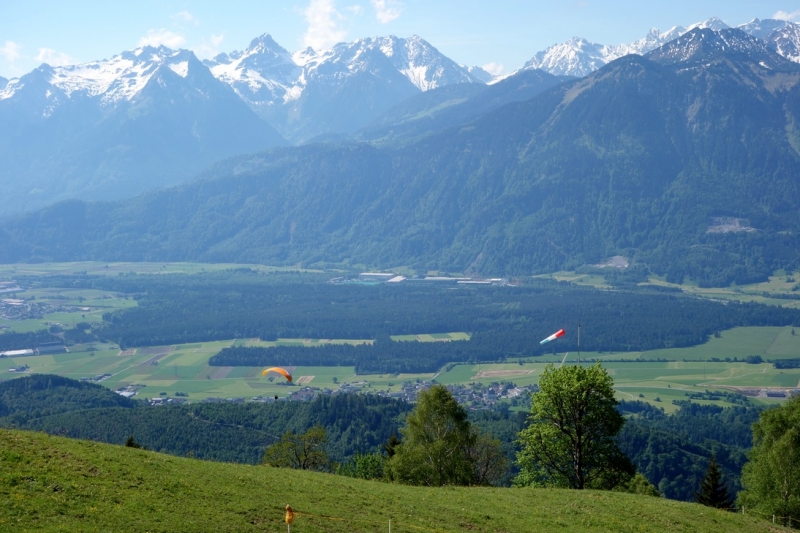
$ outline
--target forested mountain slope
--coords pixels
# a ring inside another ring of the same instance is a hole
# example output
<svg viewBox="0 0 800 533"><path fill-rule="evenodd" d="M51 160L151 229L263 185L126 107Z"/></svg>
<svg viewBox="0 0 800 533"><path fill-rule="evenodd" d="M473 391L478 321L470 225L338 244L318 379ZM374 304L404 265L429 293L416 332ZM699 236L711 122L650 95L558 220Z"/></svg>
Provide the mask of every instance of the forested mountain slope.
<svg viewBox="0 0 800 533"><path fill-rule="evenodd" d="M385 267L399 266L510 275L555 270L599 262L613 255L625 255L677 281L688 275L707 286L760 280L775 269L800 265L800 220L795 216L800 202L800 138L795 127L800 110L800 66L768 50L763 43L737 30L695 30L646 57L626 56L587 77L552 88L527 101L507 105L475 121L400 147L325 143L275 150L214 165L199 182L117 204L64 203L5 224L7 246L0 250L0 260L192 260L306 264L362 264Z"/></svg>

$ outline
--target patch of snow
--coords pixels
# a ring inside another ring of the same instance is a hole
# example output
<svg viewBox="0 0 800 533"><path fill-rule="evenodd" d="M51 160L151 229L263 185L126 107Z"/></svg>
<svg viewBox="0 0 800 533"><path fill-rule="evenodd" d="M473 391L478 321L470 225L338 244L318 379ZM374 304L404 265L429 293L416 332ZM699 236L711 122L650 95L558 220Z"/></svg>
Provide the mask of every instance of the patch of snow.
<svg viewBox="0 0 800 533"><path fill-rule="evenodd" d="M100 97L104 103L112 103L129 99L142 90L153 75L161 65L166 65L184 78L188 72L188 51L174 51L165 47L154 48L144 47L115 56L110 59L69 66L53 67L49 82L69 97L78 91L92 97Z"/></svg>
<svg viewBox="0 0 800 533"><path fill-rule="evenodd" d="M20 87L21 89L20 81L18 78L14 78L9 80L6 86L3 90L0 90L0 100L11 98Z"/></svg>
<svg viewBox="0 0 800 533"><path fill-rule="evenodd" d="M183 61L178 63L168 65L171 70L180 76L184 78L188 75L188 61Z"/></svg>

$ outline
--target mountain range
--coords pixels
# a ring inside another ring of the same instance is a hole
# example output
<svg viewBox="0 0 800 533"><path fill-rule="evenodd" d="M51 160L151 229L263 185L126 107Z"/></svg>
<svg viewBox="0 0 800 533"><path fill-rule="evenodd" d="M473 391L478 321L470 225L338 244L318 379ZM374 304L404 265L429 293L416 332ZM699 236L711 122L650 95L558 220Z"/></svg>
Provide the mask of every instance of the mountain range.
<svg viewBox="0 0 800 533"><path fill-rule="evenodd" d="M191 51L144 47L104 60L64 67L43 65L18 79L0 79L0 206L6 215L34 210L64 199L103 200L128 198L142 192L183 182L216 160L284 144L295 144L314 140L352 138L379 143L418 135L464 122L501 105L533 96L539 90L506 91L514 82L497 91L492 105L489 92L472 100L473 110L461 116L468 106L451 107L464 94L476 95L499 81L480 68L458 65L418 36L365 38L323 51L308 49L290 53L266 34L253 40L247 48L200 62ZM686 28L677 27L663 33L654 30L644 38L627 45L607 46L576 39L536 54L513 78L526 71L542 71L559 76L583 76L612 60L631 53L643 54L694 28L724 29L727 25L715 18ZM800 26L779 20L755 20L739 28L766 42L778 55L800 62Z"/></svg>
<svg viewBox="0 0 800 533"><path fill-rule="evenodd" d="M552 74L579 77L585 76L612 61L630 54L643 55L695 29L710 29L718 31L730 28L727 24L718 18L713 17L708 20L685 27L677 26L663 33L655 27L643 38L630 43L617 45L606 45L590 42L583 38L575 37L563 43L554 45L537 53L521 69L541 69ZM754 37L763 40L778 53L784 57L796 62L800 61L798 50L800 43L800 25L788 21L772 19L755 19L736 28Z"/></svg>
<svg viewBox="0 0 800 533"><path fill-rule="evenodd" d="M396 124L412 125L413 133L400 135L404 142L357 142L345 139L281 148L216 163L192 183L115 204L68 202L4 223L0 236L0 260L197 260L319 265L411 266L415 268L512 275L596 265L615 254L678 282L687 276L706 286L762 280L776 269L800 267L800 226L796 214L800 199L800 133L800 65L781 56L771 44L738 29L696 28L645 55L627 55L580 79L558 79L540 71L530 71L539 79L522 83L524 72L480 91L459 93L455 86L436 89L395 112ZM450 109L480 110L464 123L449 117L431 129L428 120L409 121L409 117L438 109L444 101ZM527 95L522 101L501 102L503 91ZM378 139L386 139L392 121L388 118Z"/></svg>
<svg viewBox="0 0 800 533"><path fill-rule="evenodd" d="M403 39L392 36L360 39L350 43L341 43L326 51L317 52L310 48L290 54L267 34L253 40L247 50L219 55L205 63L217 78L229 84L250 107L292 141L302 141L323 133L351 133L366 125L379 114L415 94L446 85L485 82L466 68L455 63L418 36Z"/></svg>
<svg viewBox="0 0 800 533"><path fill-rule="evenodd" d="M43 65L18 79L10 80L0 94L0 203L5 214L29 210L66 198L100 199L121 198L184 181L217 159L286 143L283 137L261 119L226 85L220 81L189 51L173 51L164 47L144 47L115 57L110 60L65 67Z"/></svg>

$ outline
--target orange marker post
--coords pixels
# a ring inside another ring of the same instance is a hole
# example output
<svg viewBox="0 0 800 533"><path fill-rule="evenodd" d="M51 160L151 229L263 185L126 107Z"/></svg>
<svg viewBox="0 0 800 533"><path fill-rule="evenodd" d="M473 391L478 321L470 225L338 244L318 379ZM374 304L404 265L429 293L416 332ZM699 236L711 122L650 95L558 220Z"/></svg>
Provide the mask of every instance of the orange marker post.
<svg viewBox="0 0 800 533"><path fill-rule="evenodd" d="M294 519L294 514L292 509L290 505L287 504L286 507L285 521L287 525L287 531L290 533L291 529L291 525Z"/></svg>

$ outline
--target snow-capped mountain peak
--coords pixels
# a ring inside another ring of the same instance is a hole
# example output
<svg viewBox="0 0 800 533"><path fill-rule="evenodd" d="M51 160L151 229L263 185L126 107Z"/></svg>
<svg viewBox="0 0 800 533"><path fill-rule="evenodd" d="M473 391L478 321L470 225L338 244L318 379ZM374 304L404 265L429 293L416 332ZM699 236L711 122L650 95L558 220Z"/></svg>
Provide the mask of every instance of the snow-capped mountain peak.
<svg viewBox="0 0 800 533"><path fill-rule="evenodd" d="M45 75L48 83L62 92L68 98L77 93L92 97L99 97L103 103L109 104L130 99L144 88L152 76L161 68L168 68L185 79L189 73L191 64L200 65L193 52L186 50L175 51L163 46L156 47L146 46L130 51L124 52L110 59L74 65L54 67L44 64L36 70ZM0 99L10 98L22 84L10 82L0 94Z"/></svg>
<svg viewBox="0 0 800 533"><path fill-rule="evenodd" d="M720 19L716 17L712 17L704 21L690 25L684 33L697 29L708 29L718 31L730 28L730 26Z"/></svg>
<svg viewBox="0 0 800 533"><path fill-rule="evenodd" d="M757 61L762 67L769 68L777 67L786 63L786 59L780 56L768 47L766 42L746 33L742 29L732 28L716 31L709 28L695 28L678 38L649 53L648 58L659 63L669 65L679 63L695 63L700 62L704 64L724 54L727 57L738 55L747 57L748 61Z"/></svg>
<svg viewBox="0 0 800 533"><path fill-rule="evenodd" d="M316 51L310 47L291 54L274 41L270 35L266 34L253 40L246 50L222 54L204 63L218 79L228 84L258 113L267 118L276 107L299 99L309 84L335 85L356 74L368 72L386 79L399 73L422 91L453 83L484 83L480 79L442 54L423 39L416 35L406 39L393 36L364 38L348 43L338 43L328 50Z"/></svg>
<svg viewBox="0 0 800 533"><path fill-rule="evenodd" d="M715 32L723 32L732 28L716 16L703 21L693 24L687 27L677 26L663 32L655 28L651 29L645 37L631 43L610 46L594 43L575 37L563 43L554 45L538 53L523 66L522 70L539 68L553 74L583 77L608 63L625 55L634 54L644 55L694 30L707 30ZM796 62L800 62L800 25L785 21L770 19L763 20L753 19L752 21L738 26L739 30L756 38L764 40L776 49L779 54Z"/></svg>
<svg viewBox="0 0 800 533"><path fill-rule="evenodd" d="M769 19L763 20L756 18L747 23L736 26L740 29L753 36L760 39L767 39L772 33L785 27L789 24L787 21L774 19Z"/></svg>
<svg viewBox="0 0 800 533"><path fill-rule="evenodd" d="M575 37L563 43L554 45L538 53L522 67L522 70L533 69L541 69L555 75L562 75L583 77L606 64L610 55L610 47L590 42L582 38Z"/></svg>

